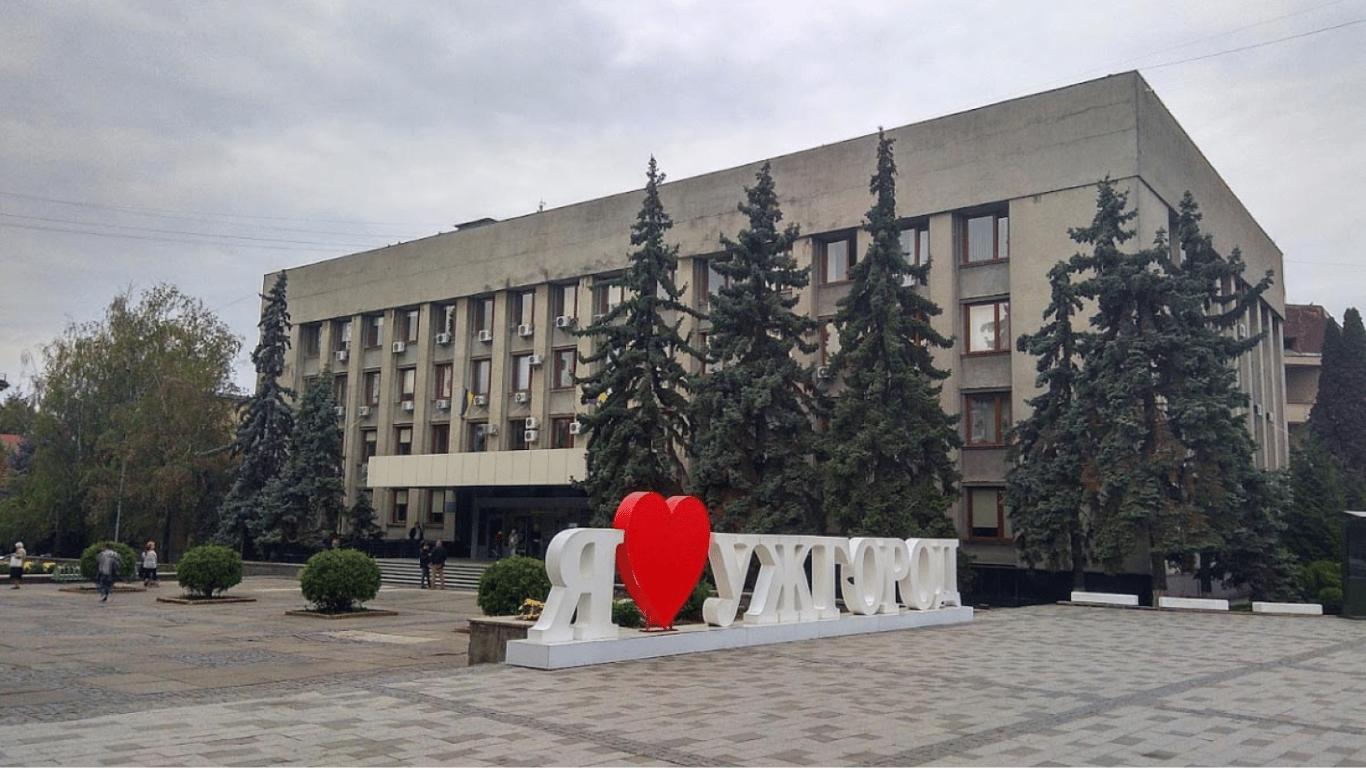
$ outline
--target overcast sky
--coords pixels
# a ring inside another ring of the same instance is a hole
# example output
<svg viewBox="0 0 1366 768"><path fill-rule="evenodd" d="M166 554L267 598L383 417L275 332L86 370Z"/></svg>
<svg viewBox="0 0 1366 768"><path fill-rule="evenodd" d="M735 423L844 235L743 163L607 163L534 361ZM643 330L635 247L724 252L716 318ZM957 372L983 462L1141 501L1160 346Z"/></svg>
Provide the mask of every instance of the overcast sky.
<svg viewBox="0 0 1366 768"><path fill-rule="evenodd" d="M1289 302L1321 304L1339 318L1348 306L1365 308L1362 186L1366 173L1366 0L1287 2L831 2L827 0L607 2L154 2L0 1L0 372L26 390L44 348L71 323L98 319L117 292L168 282L202 301L243 338L237 381L248 388L264 273L452 229L453 224L487 216L507 218L641 187L650 154L674 180L1136 68L1284 253Z"/></svg>

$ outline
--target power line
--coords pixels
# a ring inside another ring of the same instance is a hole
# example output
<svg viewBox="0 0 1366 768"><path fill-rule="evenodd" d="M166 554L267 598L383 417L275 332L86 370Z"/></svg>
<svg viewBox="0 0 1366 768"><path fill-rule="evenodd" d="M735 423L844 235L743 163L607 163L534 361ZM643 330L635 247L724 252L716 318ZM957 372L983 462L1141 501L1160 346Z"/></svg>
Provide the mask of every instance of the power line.
<svg viewBox="0 0 1366 768"><path fill-rule="evenodd" d="M1271 40L1216 52L1142 68L1147 70L1163 68L1216 57L1238 52L1259 48L1290 40L1316 35L1321 33L1335 30L1362 23L1362 18L1322 28Z"/></svg>
<svg viewBox="0 0 1366 768"><path fill-rule="evenodd" d="M341 247L349 247L326 244L317 244L325 247L293 247L278 245L235 243L230 243L162 237L157 237L61 228L35 225L0 222L0 228L13 228L112 238L168 243L180 243L205 246L240 247L249 247L257 249L314 252L324 252ZM210 235L207 237L222 237L215 235Z"/></svg>
<svg viewBox="0 0 1366 768"><path fill-rule="evenodd" d="M264 238L247 236L163 229L83 221L76 221L30 216L0 212L0 217L86 227L95 227L142 232L250 241L257 242L270 242L286 244L318 245L342 247L366 247L369 243L327 243L323 242L291 240L280 238Z"/></svg>
<svg viewBox="0 0 1366 768"><path fill-rule="evenodd" d="M367 226L439 227L428 222L372 222L357 220L342 220L318 219L192 211L156 208L135 208L53 198L25 194L0 190L0 196L89 208L118 211L142 215L172 217L210 217L269 220L277 221L352 224Z"/></svg>

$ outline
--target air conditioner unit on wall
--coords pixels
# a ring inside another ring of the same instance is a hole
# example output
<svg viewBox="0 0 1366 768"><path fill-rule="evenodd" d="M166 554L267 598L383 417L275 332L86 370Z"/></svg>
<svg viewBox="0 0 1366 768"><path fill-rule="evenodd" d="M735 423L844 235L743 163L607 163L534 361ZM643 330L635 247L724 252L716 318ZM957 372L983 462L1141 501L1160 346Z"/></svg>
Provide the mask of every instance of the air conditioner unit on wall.
<svg viewBox="0 0 1366 768"><path fill-rule="evenodd" d="M539 366L543 364L543 359L541 355L537 354L533 354L529 356L529 361L528 361L531 366Z"/></svg>
<svg viewBox="0 0 1366 768"><path fill-rule="evenodd" d="M338 417L343 417L345 414L345 406L335 406L335 415Z"/></svg>
<svg viewBox="0 0 1366 768"><path fill-rule="evenodd" d="M415 405L413 401L404 401L402 404L402 408L404 411L411 412L415 409Z"/></svg>
<svg viewBox="0 0 1366 768"><path fill-rule="evenodd" d="M491 343L493 339L492 331L485 329L477 332L477 340L484 343Z"/></svg>
<svg viewBox="0 0 1366 768"><path fill-rule="evenodd" d="M361 417L368 417L371 412L371 407L367 405L363 405L358 407L358 415Z"/></svg>
<svg viewBox="0 0 1366 768"><path fill-rule="evenodd" d="M533 335L534 329L531 324L521 324L517 326L517 334L522 337L529 337Z"/></svg>
<svg viewBox="0 0 1366 768"><path fill-rule="evenodd" d="M405 352L406 348L406 343L402 341L396 341L392 343L392 353L399 354Z"/></svg>
<svg viewBox="0 0 1366 768"><path fill-rule="evenodd" d="M448 399L439 399L435 401L435 405L438 410L449 410L451 406L451 401Z"/></svg>
<svg viewBox="0 0 1366 768"><path fill-rule="evenodd" d="M435 341L439 345L449 345L452 341L452 334L448 332L437 333Z"/></svg>
<svg viewBox="0 0 1366 768"><path fill-rule="evenodd" d="M562 329L572 328L575 324L575 318L567 315L561 315L556 318L555 323L556 327Z"/></svg>
<svg viewBox="0 0 1366 768"><path fill-rule="evenodd" d="M527 430L536 430L539 426L539 420L533 416L531 417L527 417L524 421L524 428Z"/></svg>
<svg viewBox="0 0 1366 768"><path fill-rule="evenodd" d="M348 357L348 351L344 349L335 351L335 358L337 362L343 363L347 361Z"/></svg>
<svg viewBox="0 0 1366 768"><path fill-rule="evenodd" d="M531 397L530 392L515 392L513 398L514 402L522 404L530 403Z"/></svg>
<svg viewBox="0 0 1366 768"><path fill-rule="evenodd" d="M832 374L828 366L821 365L816 370L816 377L823 380L828 380L832 378Z"/></svg>
<svg viewBox="0 0 1366 768"><path fill-rule="evenodd" d="M473 405L482 407L488 405L488 396L483 394L478 394L473 397Z"/></svg>
<svg viewBox="0 0 1366 768"><path fill-rule="evenodd" d="M537 441L538 437L538 430L532 429L524 430L523 438L525 443L533 443Z"/></svg>
<svg viewBox="0 0 1366 768"><path fill-rule="evenodd" d="M476 429L477 432L486 436L497 436L498 432L497 424L481 424Z"/></svg>
<svg viewBox="0 0 1366 768"><path fill-rule="evenodd" d="M582 423L576 420L569 423L569 435L580 435L582 432Z"/></svg>

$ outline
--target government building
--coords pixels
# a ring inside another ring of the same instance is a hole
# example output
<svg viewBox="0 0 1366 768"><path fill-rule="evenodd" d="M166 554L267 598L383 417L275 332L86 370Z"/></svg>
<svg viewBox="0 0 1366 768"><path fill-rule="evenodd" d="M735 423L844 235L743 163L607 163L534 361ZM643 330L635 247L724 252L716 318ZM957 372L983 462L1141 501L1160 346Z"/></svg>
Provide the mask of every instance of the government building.
<svg viewBox="0 0 1366 768"><path fill-rule="evenodd" d="M435 236L289 269L288 298L295 334L285 381L298 389L315 376L331 377L344 430L348 503L369 493L389 539L404 539L417 522L429 537L454 542L453 556L484 558L498 533L517 530L530 554L539 554L558 530L588 522L587 502L571 483L585 474L585 442L575 418L587 409L574 385L578 357L593 343L572 333L623 299L618 277L629 261L629 233L642 204L641 189L504 220L479 220ZM1249 398L1245 416L1263 467L1285 467L1288 455L1282 327L1285 319L1282 254L1139 74L1129 72L889 130L898 169L897 198L907 258L932 264L927 295L944 310L933 322L956 346L936 353L936 365L951 372L942 389L943 408L960 416L962 491L951 512L964 546L980 566L1011 570L1017 563L1002 502L1007 430L1035 394L1035 359L1014 350L1014 339L1039 327L1050 298L1047 271L1079 250L1067 230L1092 222L1098 181L1108 177L1128 193L1139 237L1128 247L1145 248L1159 229L1170 229L1183 193L1192 192L1221 253L1240 247L1254 281L1270 268L1276 283L1237 326L1235 333L1267 337L1238 363L1239 381ZM769 159L785 221L801 228L793 256L810 268L811 285L799 294L798 310L822 324L813 382L827 387L819 367L833 350L830 320L849 288L848 269L869 245L861 224L873 201L867 186L875 170L877 135L873 134ZM662 185L659 194L675 225L665 237L680 248L679 276L684 301L705 312L718 278L708 262L721 255L720 236L734 237L748 222L736 209L764 160ZM704 341L708 323L689 321L682 330Z"/></svg>

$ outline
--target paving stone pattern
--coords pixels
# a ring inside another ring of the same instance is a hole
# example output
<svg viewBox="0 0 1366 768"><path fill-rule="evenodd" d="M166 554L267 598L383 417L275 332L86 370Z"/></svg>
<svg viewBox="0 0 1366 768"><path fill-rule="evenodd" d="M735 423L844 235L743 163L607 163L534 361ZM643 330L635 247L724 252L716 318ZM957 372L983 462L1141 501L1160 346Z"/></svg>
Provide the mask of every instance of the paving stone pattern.
<svg viewBox="0 0 1366 768"><path fill-rule="evenodd" d="M337 621L285 616L284 611L304 606L288 580L260 578L233 589L259 601L208 607L160 604L146 594L118 594L107 603L37 585L0 597L0 765L1366 765L1366 624L1330 617L1295 617L1058 606L982 611L971 624L822 640L550 672L494 665L466 667L465 618L475 614L472 594L386 587L372 605L399 615Z"/></svg>

